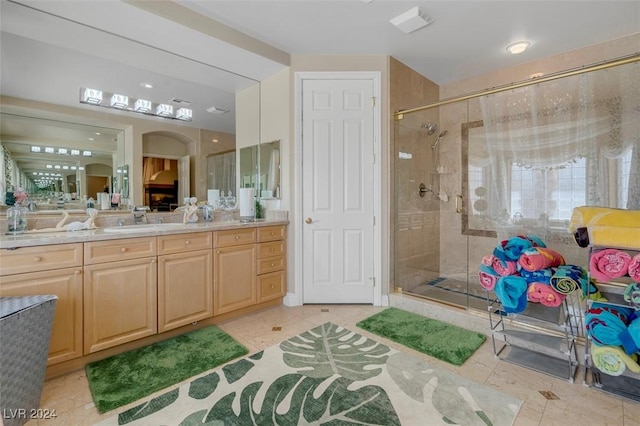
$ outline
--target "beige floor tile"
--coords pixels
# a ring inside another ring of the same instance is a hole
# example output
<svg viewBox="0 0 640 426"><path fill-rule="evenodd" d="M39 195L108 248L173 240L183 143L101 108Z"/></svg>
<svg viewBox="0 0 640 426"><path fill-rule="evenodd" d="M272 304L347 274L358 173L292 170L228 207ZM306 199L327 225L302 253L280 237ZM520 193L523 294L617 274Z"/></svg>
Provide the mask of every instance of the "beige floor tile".
<svg viewBox="0 0 640 426"><path fill-rule="evenodd" d="M597 425L640 425L640 403L628 402L583 385L582 372L578 374L574 383L553 378L500 360L494 355L490 337L463 366L457 367L405 347L356 327L357 322L386 308L358 305L306 305L298 307L280 306L220 324L221 328L247 347L252 354L326 322L333 322L396 349L407 352L431 365L440 367L523 400L524 402L514 423L515 426L567 426L567 414L572 419L571 424ZM56 409L57 419L49 421L29 421L27 426L88 425L137 405L137 402L102 415L98 413L93 404L84 370L80 370L45 382L41 403L42 408ZM560 399L548 400L538 391L551 391ZM273 327L282 327L275 332ZM167 389L156 394L164 393Z"/></svg>

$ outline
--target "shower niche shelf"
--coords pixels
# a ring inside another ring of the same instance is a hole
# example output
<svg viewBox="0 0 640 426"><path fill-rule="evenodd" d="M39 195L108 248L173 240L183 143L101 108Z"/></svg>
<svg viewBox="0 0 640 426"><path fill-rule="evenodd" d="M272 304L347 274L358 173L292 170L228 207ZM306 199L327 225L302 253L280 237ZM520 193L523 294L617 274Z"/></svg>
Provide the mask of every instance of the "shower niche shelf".
<svg viewBox="0 0 640 426"><path fill-rule="evenodd" d="M576 338L580 325L578 320L574 315L567 298L560 307L549 307L536 303L528 303L526 310L517 314L505 312L499 300L492 300L487 293L487 299L493 347L495 356L505 361L539 372L569 381L572 384L579 366L576 344Z"/></svg>

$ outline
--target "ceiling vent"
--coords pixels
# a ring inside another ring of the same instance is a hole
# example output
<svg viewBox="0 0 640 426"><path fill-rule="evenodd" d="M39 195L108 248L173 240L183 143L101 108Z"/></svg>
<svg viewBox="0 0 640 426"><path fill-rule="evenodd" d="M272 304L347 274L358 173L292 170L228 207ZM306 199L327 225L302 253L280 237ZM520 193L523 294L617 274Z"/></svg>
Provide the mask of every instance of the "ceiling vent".
<svg viewBox="0 0 640 426"><path fill-rule="evenodd" d="M211 107L206 109L206 111L211 113L220 115L226 113L230 111L228 110L213 106Z"/></svg>
<svg viewBox="0 0 640 426"><path fill-rule="evenodd" d="M182 106L189 106L194 102L187 100L186 100L176 97L169 99L169 102Z"/></svg>
<svg viewBox="0 0 640 426"><path fill-rule="evenodd" d="M411 9L390 20L390 22L402 31L407 34L417 30L434 22L432 18L424 14L417 6Z"/></svg>

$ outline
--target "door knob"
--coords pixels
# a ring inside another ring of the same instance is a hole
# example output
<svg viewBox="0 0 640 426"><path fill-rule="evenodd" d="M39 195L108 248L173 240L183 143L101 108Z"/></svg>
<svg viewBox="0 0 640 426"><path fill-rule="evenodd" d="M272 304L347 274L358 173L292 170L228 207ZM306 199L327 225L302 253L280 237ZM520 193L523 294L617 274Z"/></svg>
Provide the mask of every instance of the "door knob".
<svg viewBox="0 0 640 426"><path fill-rule="evenodd" d="M305 219L305 222L308 224L314 223L313 222L312 218L309 217Z"/></svg>

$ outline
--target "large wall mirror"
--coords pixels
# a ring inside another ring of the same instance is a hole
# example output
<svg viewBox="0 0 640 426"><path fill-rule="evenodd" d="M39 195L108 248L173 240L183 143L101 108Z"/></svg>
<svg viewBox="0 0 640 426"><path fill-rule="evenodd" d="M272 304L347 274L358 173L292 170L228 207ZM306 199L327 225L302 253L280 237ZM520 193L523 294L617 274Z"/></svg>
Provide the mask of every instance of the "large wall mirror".
<svg viewBox="0 0 640 426"><path fill-rule="evenodd" d="M149 31L157 34L152 42L137 41L141 36L126 37L108 30L108 22L92 26L64 17L68 11L56 3L28 7L16 2L2 2L1 94L3 98L2 112L6 114L12 105L3 100L15 100L16 105L26 104L35 111L40 106L49 113L73 118L57 120L71 126L98 120L104 129L86 129L121 141L121 145L93 149L93 160L105 155L104 161L88 165L87 176L105 177L102 190L128 192L133 204L147 204L143 167L144 157L178 161L178 175L184 175L189 183L186 193L205 201L210 185L226 186L235 193L240 184L235 179L235 169L228 166L228 162L215 160L236 149L237 130L249 127L259 129L260 110L259 81L286 66L243 50L225 56L229 63L221 62L225 54L215 55L216 40L186 26L173 29L187 37L201 37L210 49L184 51L178 46L160 43L160 39L169 35L152 24L160 17L149 14ZM26 131L31 125L21 125L22 132L5 130L3 118L2 141L11 157L19 160L16 175L33 172L26 164L39 159L44 155L17 150L15 141L32 139ZM169 105L175 110L188 107L194 114L189 122L133 112L133 100L144 99ZM79 102L83 87L99 89L109 94L118 90L129 97L129 105L122 109L110 108L108 99L98 106ZM60 192L95 197L92 179L88 182L68 177ZM140 149L148 134L172 135L183 147L181 154L169 153L153 140ZM133 4L119 1L111 6L113 14L121 14L123 20L131 19L131 12L144 13ZM77 4L78 12L92 17L96 12L88 4ZM23 119L39 119L38 113L24 115ZM260 140L259 134L250 134L252 144ZM47 138L52 139L56 132L46 130ZM181 38L174 32L170 39ZM73 140L67 138L69 150ZM176 202L183 198L180 190ZM40 138L43 148L47 139ZM187 155L189 161L180 163ZM90 53L86 45L93 46Z"/></svg>

